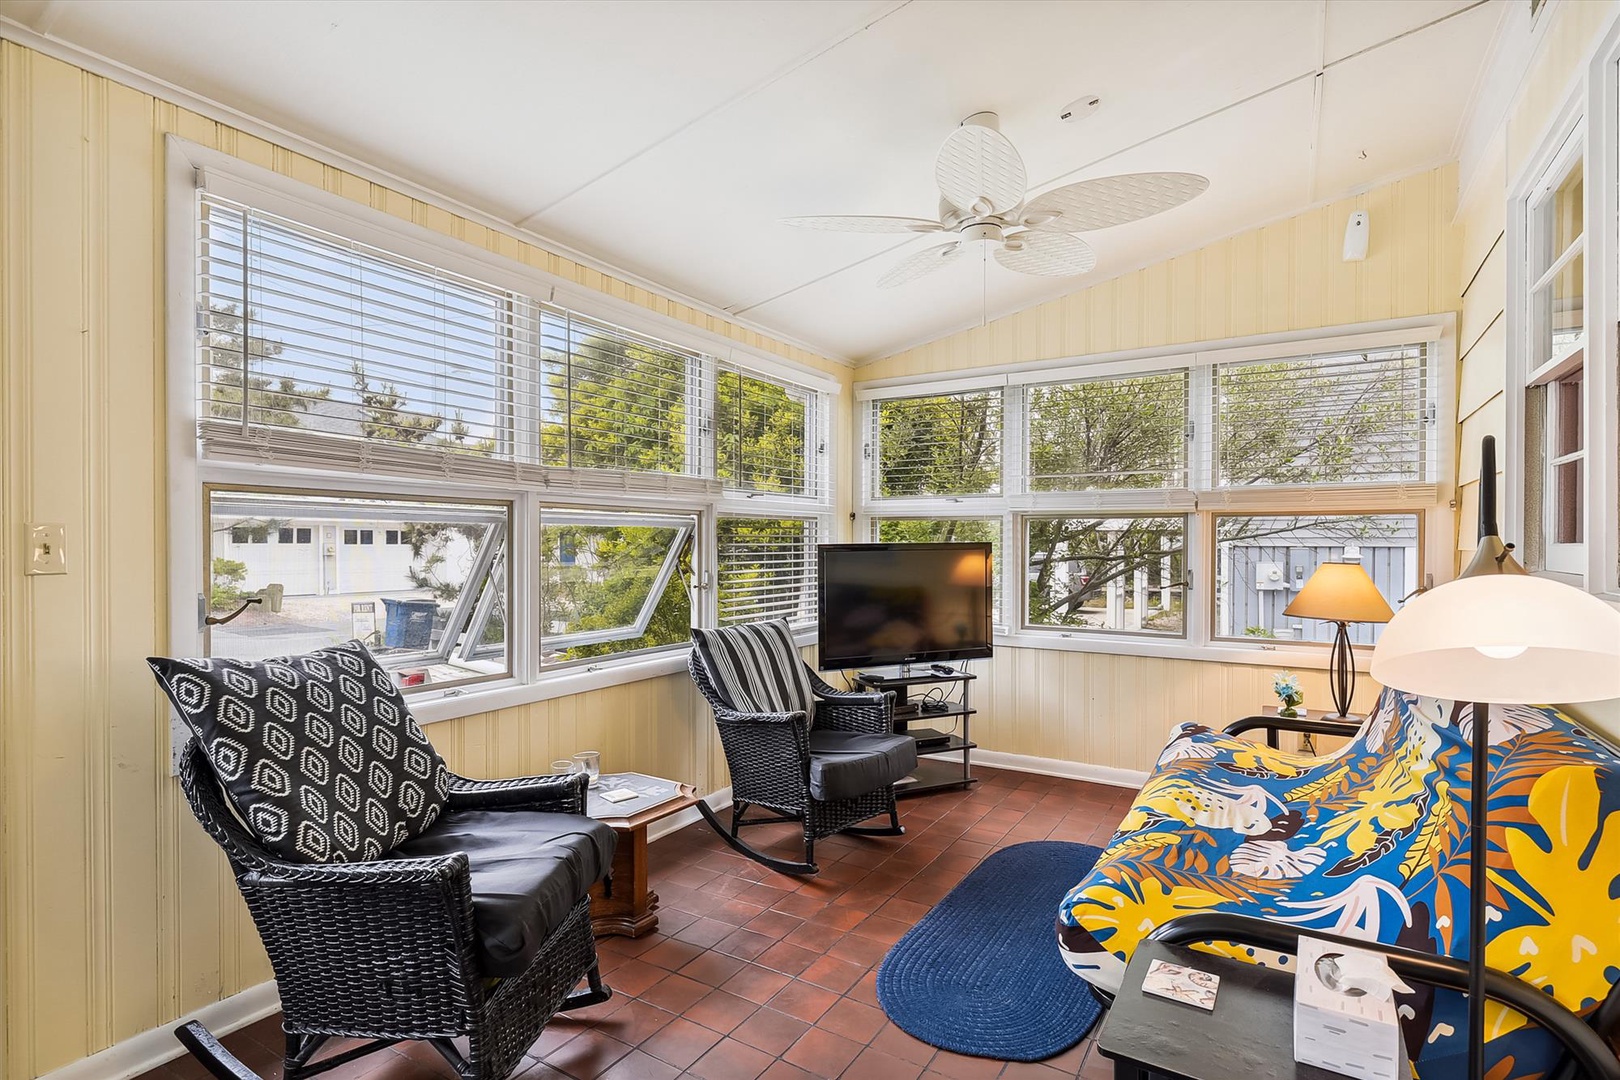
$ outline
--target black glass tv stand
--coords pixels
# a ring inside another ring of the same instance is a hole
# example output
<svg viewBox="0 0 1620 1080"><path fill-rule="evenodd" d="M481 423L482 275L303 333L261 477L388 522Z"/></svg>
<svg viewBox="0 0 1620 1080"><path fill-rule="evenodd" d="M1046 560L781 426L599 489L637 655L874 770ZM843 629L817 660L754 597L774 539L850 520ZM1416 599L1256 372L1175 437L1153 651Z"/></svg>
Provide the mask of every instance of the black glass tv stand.
<svg viewBox="0 0 1620 1080"><path fill-rule="evenodd" d="M917 740L918 770L896 786L896 794L902 797L951 788L967 788L979 782L971 773L971 751L977 748L970 735L970 719L977 711L970 706L969 690L976 675L959 671L945 674L926 669L922 672L896 676L861 673L855 676L855 684L863 689L895 692L894 729L896 733L910 735ZM915 698L910 694L911 688L954 685L960 689L954 698L947 692L944 697L945 708L929 707L930 697ZM958 731L947 733L940 729L956 727Z"/></svg>

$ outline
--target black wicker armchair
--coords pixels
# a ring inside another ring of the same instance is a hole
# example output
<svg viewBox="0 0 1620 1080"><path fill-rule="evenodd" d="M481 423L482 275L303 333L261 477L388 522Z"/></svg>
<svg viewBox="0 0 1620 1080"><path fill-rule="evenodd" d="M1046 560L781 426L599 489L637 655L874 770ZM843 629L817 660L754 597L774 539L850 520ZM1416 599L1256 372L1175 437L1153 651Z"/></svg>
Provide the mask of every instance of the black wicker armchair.
<svg viewBox="0 0 1620 1080"><path fill-rule="evenodd" d="M194 814L225 853L276 974L286 1040L283 1080L300 1080L406 1039L427 1041L467 1080L506 1080L556 1011L606 1001L589 916L589 890L611 871L614 831L585 815L585 776L480 780L457 777L433 748L391 676L358 640L302 654L256 661L227 658L148 658L154 675L194 735L181 753L180 781ZM369 1040L316 1059L333 1037Z"/></svg>
<svg viewBox="0 0 1620 1080"><path fill-rule="evenodd" d="M769 712L741 710L718 684L702 648L694 644L688 665L694 682L713 710L732 782L732 810L729 828L703 800L697 806L710 825L738 852L780 873L809 876L820 872L814 857L815 841L834 834L902 835L894 785L917 768L915 741L893 731L893 693L854 693L835 690L809 670L795 652L780 662L796 666L805 678L798 682L815 697L808 707ZM746 826L791 821L802 823L805 855L801 863L764 854L741 839L738 832ZM791 644L785 623L698 633L721 634L769 628ZM888 825L862 827L858 823L887 814ZM744 817L751 807L776 812L767 816Z"/></svg>
<svg viewBox="0 0 1620 1080"><path fill-rule="evenodd" d="M287 1044L283 1075L289 1080L316 1074L402 1040L428 1041L466 1080L505 1080L556 1012L597 1004L611 997L599 974L587 898L579 899L518 974L492 979L480 960L469 858L461 852L410 858L403 849L380 861L331 864L292 863L272 855L244 827L226 803L209 758L194 738L182 756L180 779L195 816L225 852L271 960L280 996ZM479 781L452 776L445 821L462 812L539 811L565 815L585 812L585 776ZM322 1046L332 1037L374 1040L314 1061ZM452 1040L467 1038L465 1056ZM583 979L589 989L570 994Z"/></svg>

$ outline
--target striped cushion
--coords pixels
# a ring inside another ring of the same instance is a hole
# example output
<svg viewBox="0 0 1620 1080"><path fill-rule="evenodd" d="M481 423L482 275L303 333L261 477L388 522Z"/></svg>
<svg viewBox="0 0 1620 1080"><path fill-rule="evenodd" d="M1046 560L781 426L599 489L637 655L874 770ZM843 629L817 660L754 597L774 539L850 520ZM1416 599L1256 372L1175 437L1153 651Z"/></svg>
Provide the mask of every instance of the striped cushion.
<svg viewBox="0 0 1620 1080"><path fill-rule="evenodd" d="M786 620L771 621L716 629L693 629L693 639L718 694L731 708L744 713L778 713L802 711L812 719L815 701L809 677Z"/></svg>

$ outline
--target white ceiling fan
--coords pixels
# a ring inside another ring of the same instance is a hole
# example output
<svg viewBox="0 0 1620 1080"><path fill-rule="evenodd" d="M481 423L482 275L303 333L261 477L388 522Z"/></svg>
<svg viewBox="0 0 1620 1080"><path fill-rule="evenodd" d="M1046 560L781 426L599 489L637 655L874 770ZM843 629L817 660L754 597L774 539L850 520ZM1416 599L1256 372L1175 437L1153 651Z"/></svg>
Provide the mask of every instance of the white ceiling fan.
<svg viewBox="0 0 1620 1080"><path fill-rule="evenodd" d="M1022 159L1010 141L999 132L998 116L992 112L980 112L966 118L941 146L934 173L941 192L938 220L885 216L817 216L786 218L783 223L803 228L864 233L955 233L951 242L923 249L901 260L879 279L878 286L891 287L910 282L962 258L973 242L991 242L997 262L1011 271L1042 276L1066 276L1089 272L1097 259L1090 245L1071 234L1123 224L1169 210L1196 197L1210 186L1207 177L1191 173L1165 172L1115 175L1061 186L1026 201L1027 176Z"/></svg>

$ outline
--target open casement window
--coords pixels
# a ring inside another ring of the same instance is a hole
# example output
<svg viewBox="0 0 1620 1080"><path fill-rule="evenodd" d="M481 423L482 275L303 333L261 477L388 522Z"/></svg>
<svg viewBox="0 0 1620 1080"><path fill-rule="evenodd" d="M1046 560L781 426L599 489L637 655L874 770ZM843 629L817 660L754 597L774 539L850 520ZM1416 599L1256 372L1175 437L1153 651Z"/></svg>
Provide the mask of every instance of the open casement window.
<svg viewBox="0 0 1620 1080"><path fill-rule="evenodd" d="M1212 371L1213 447L1210 464L1214 488L1238 488L1263 485L1317 486L1434 482L1433 429L1437 415L1430 383L1431 362L1426 344L1399 347L1271 360L1217 363Z"/></svg>
<svg viewBox="0 0 1620 1080"><path fill-rule="evenodd" d="M718 599L718 623L723 626L783 618L796 628L812 627L816 618L817 588L817 545L821 538L821 524L818 518L792 518L723 516L717 521Z"/></svg>
<svg viewBox="0 0 1620 1080"><path fill-rule="evenodd" d="M796 497L821 497L826 448L815 392L725 362L717 365L713 421L716 476L727 491Z"/></svg>
<svg viewBox="0 0 1620 1080"><path fill-rule="evenodd" d="M1026 620L1029 627L1109 631L1179 637L1185 635L1185 551L1188 521L1185 516L1116 516L1072 515L1024 517Z"/></svg>
<svg viewBox="0 0 1620 1080"><path fill-rule="evenodd" d="M1001 585L1001 570L1002 536L1004 521L1003 517L942 518L880 517L872 519L870 540L883 543L990 543L992 556L993 606L992 617L999 626L1002 622Z"/></svg>
<svg viewBox="0 0 1620 1080"><path fill-rule="evenodd" d="M1584 163L1579 156L1562 158L1542 185L1530 197L1526 224L1530 312L1528 320L1530 370L1556 363L1585 344L1584 226Z"/></svg>
<svg viewBox="0 0 1620 1080"><path fill-rule="evenodd" d="M545 665L689 643L692 620L691 596L693 540L698 524L696 515L597 512L559 509L540 511L540 550L541 662Z"/></svg>
<svg viewBox="0 0 1620 1080"><path fill-rule="evenodd" d="M1525 557L1530 568L1580 576L1587 572L1588 459L1585 295L1584 170L1579 139L1573 135L1526 202L1525 227L1526 334L1525 425Z"/></svg>
<svg viewBox="0 0 1620 1080"><path fill-rule="evenodd" d="M1136 376L1105 378L1027 386L1023 389L1028 451L1026 472L1028 489L1033 492L1083 491L1101 489L1188 488L1189 371L1176 370Z"/></svg>
<svg viewBox="0 0 1620 1080"><path fill-rule="evenodd" d="M872 496L878 499L990 495L1002 492L1002 433L1003 395L1000 388L873 401L866 453L872 465Z"/></svg>
<svg viewBox="0 0 1620 1080"><path fill-rule="evenodd" d="M1356 562L1367 572L1392 609L1422 584L1421 516L1413 513L1353 515L1316 513L1283 515L1215 515L1215 639L1254 639L1332 643L1336 628L1332 622L1283 614L1285 609L1321 564L1329 562ZM1351 642L1365 646L1375 643L1382 629L1378 624L1350 623Z"/></svg>
<svg viewBox="0 0 1620 1080"><path fill-rule="evenodd" d="M507 549L510 526L510 505L212 488L206 491L207 532L204 607L213 618L227 617L252 597L260 599L229 622L205 627L206 655L254 659L310 651L358 638L366 643L404 689L447 686L509 674ZM399 545L345 543L346 535L381 534L391 529L403 538ZM313 542L267 543L253 539L289 531Z"/></svg>

